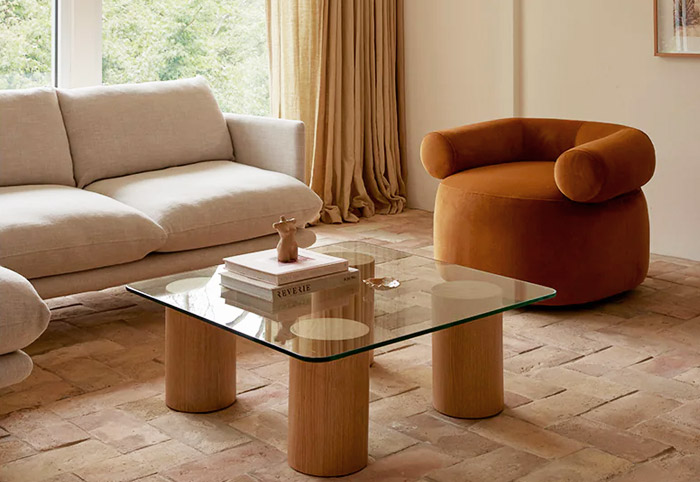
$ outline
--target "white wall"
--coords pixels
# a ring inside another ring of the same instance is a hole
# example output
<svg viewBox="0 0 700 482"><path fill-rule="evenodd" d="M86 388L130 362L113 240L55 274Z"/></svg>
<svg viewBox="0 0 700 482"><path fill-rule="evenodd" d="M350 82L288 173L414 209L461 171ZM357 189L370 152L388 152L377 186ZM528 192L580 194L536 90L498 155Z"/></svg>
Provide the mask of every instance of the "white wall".
<svg viewBox="0 0 700 482"><path fill-rule="evenodd" d="M653 1L627 0L522 0L520 55L521 59L520 78L520 113L525 116L563 117L614 122L638 127L650 136L657 150L657 168L654 178L645 188L650 210L653 252L700 260L700 58L663 58L653 56Z"/></svg>
<svg viewBox="0 0 700 482"><path fill-rule="evenodd" d="M651 0L445 0L435 1L407 0L405 4L406 45L406 94L409 206L432 210L437 182L425 174L419 159L420 140L428 131L511 115L573 118L621 123L638 127L649 134L657 148L657 172L645 189L650 207L653 252L700 260L700 64L700 58L662 58L653 56L653 12Z"/></svg>
<svg viewBox="0 0 700 482"><path fill-rule="evenodd" d="M422 167L419 156L419 146L424 135L434 130L472 123L486 119L511 115L513 107L512 5L510 0L406 0L405 5L405 56L408 174L407 185L409 206L432 211L438 182L429 176Z"/></svg>

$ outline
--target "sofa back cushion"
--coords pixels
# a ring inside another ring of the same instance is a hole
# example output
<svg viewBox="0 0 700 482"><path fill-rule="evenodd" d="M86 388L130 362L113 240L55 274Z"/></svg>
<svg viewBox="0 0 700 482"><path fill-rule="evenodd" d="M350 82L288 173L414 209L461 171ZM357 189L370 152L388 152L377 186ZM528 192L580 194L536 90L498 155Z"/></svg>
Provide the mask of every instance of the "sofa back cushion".
<svg viewBox="0 0 700 482"><path fill-rule="evenodd" d="M124 85L103 86L57 91L70 145L78 187L83 187L96 180L121 176L210 160L233 159L233 149L225 120L207 83L203 78Z"/></svg>
<svg viewBox="0 0 700 482"><path fill-rule="evenodd" d="M0 91L0 186L9 186L29 184L51 184L75 186L70 150L55 90L46 88Z"/></svg>

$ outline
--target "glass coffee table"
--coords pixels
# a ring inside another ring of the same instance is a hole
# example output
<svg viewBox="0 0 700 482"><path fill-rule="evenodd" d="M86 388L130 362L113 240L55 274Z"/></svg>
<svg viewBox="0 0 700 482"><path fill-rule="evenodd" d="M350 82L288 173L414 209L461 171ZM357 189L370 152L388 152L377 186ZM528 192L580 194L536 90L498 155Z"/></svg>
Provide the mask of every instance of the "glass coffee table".
<svg viewBox="0 0 700 482"><path fill-rule="evenodd" d="M348 259L360 274L357 284L309 293L272 304L220 286L219 266L135 283L126 289L166 307L165 363L166 367L166 404L174 410L199 413L221 410L236 400L236 341L239 336L289 356L288 464L297 471L316 476L342 476L365 468L368 455L369 375L373 349L432 332L433 407L444 414L461 418L482 418L498 414L504 407L502 331L502 312L554 297L553 289L363 242L345 242L312 249Z"/></svg>

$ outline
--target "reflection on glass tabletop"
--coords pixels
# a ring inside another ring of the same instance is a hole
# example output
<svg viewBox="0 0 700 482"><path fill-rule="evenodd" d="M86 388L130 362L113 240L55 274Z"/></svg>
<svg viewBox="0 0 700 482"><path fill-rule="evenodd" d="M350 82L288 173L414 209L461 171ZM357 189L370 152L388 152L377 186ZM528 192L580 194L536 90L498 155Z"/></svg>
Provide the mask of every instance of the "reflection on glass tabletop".
<svg viewBox="0 0 700 482"><path fill-rule="evenodd" d="M304 361L329 361L527 305L553 297L556 291L546 287L363 242L344 242L312 248L313 250L348 259L350 266L359 269L359 278L355 284L312 292L273 303L221 286L219 272L223 267L219 266L133 283L126 287L129 291L188 315ZM381 287L366 280L387 279Z"/></svg>

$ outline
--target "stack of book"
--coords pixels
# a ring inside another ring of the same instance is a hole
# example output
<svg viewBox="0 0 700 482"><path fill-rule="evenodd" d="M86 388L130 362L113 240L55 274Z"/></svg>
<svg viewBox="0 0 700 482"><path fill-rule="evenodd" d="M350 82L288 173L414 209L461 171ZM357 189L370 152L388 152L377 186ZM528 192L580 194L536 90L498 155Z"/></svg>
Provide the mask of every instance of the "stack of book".
<svg viewBox="0 0 700 482"><path fill-rule="evenodd" d="M268 250L224 258L224 268L220 272L222 285L236 292L271 303L293 304L295 300L300 301L312 292L317 291L359 284L358 270L349 267L347 260L303 249L298 249L298 261L289 263L282 263L277 260L277 250Z"/></svg>

